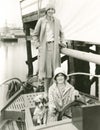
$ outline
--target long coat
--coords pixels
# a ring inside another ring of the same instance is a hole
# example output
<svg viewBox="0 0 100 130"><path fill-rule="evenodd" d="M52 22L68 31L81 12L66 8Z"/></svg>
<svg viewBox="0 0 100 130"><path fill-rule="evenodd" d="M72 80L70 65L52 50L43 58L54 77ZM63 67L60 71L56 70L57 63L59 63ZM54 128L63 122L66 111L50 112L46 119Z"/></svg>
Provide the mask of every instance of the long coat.
<svg viewBox="0 0 100 130"><path fill-rule="evenodd" d="M47 73L45 68L46 68L48 62L45 60L49 60L50 59L46 59L47 52L46 37L46 28L47 20L45 15L44 17L40 18L37 23L34 30L33 39L36 47L38 48L39 52L38 56L39 64L38 68L39 70L39 77L40 79L45 78L52 77L52 75L47 76ZM54 26L53 24L54 28L54 46L53 51L54 49L53 60L53 69L54 69L60 66L61 64L60 53L59 42L59 38L60 36L60 41L63 41L64 38L61 26L59 20L56 18L54 18ZM54 70L53 71L54 73Z"/></svg>

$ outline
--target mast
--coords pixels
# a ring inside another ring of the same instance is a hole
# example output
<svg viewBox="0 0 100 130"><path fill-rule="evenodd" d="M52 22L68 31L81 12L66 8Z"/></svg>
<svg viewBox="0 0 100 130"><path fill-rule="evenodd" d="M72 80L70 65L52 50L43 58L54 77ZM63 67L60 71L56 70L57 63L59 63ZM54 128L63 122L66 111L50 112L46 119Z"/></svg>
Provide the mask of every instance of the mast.
<svg viewBox="0 0 100 130"><path fill-rule="evenodd" d="M7 22L7 20L5 20L4 32L5 34L9 33L9 28Z"/></svg>

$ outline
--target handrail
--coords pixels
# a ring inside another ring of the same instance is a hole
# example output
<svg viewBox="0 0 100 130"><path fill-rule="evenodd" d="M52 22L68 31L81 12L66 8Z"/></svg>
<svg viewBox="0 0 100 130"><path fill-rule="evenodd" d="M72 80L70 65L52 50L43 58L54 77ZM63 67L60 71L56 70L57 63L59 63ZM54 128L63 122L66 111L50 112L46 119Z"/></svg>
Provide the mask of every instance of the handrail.
<svg viewBox="0 0 100 130"><path fill-rule="evenodd" d="M100 78L100 75L93 74L81 72L77 72L69 74L66 75L70 77L71 76L77 75L81 75L92 76L99 78Z"/></svg>
<svg viewBox="0 0 100 130"><path fill-rule="evenodd" d="M76 59L80 59L86 61L95 63L99 65L100 65L100 55L96 54L88 53L89 52L84 52L80 51L67 48L62 48L61 51L63 54L76 58Z"/></svg>
<svg viewBox="0 0 100 130"><path fill-rule="evenodd" d="M24 89L25 88L21 88L20 90L16 92L17 93L13 95L8 101L5 105L1 110L1 113L14 101L19 95L23 93Z"/></svg>
<svg viewBox="0 0 100 130"><path fill-rule="evenodd" d="M9 79L5 81L1 84L0 83L0 87L3 87L1 86L12 80L17 80L21 83L22 87L19 89L21 90L19 90L11 97L10 98L1 110L1 112L5 110L18 96L24 91L23 82L18 78L13 78Z"/></svg>
<svg viewBox="0 0 100 130"><path fill-rule="evenodd" d="M67 74L68 77L70 77L70 76L75 76L76 75L94 76L94 77L97 77L99 79L99 84L100 84L100 75L96 75L97 74L83 73L83 72L75 72L75 73ZM99 98L93 96L91 97L91 95L89 95L82 92L79 93L83 94L88 97L94 98L95 100L98 100L99 99L100 102L100 88L99 88L99 92L98 93L99 93ZM100 85L99 85L100 86Z"/></svg>
<svg viewBox="0 0 100 130"><path fill-rule="evenodd" d="M12 80L18 80L22 85L23 83L20 79L15 77L16 78L12 78L5 81L0 84L0 87L7 82L11 81Z"/></svg>
<svg viewBox="0 0 100 130"><path fill-rule="evenodd" d="M100 75L90 74L90 73L82 73L82 72L76 72L76 73L72 73L67 75L69 78L70 76L75 76L75 75L86 75L86 76L93 76L93 78L90 80L91 83L89 84L92 85L96 80L94 80L94 76L95 78L100 78ZM93 80L93 81L92 80ZM91 81L92 81L92 82Z"/></svg>

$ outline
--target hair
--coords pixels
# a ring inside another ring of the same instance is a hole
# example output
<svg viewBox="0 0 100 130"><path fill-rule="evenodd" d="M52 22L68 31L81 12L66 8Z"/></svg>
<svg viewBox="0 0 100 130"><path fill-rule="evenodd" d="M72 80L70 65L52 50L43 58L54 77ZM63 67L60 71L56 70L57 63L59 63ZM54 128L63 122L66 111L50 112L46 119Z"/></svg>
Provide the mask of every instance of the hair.
<svg viewBox="0 0 100 130"><path fill-rule="evenodd" d="M65 74L61 73L61 74L63 74L65 81L67 78L67 76ZM59 72L55 77L55 79L54 77L55 81L58 75L59 74L60 74Z"/></svg>
<svg viewBox="0 0 100 130"><path fill-rule="evenodd" d="M45 11L46 16L47 14L47 12L49 9ZM55 9L53 9L54 11L55 14Z"/></svg>

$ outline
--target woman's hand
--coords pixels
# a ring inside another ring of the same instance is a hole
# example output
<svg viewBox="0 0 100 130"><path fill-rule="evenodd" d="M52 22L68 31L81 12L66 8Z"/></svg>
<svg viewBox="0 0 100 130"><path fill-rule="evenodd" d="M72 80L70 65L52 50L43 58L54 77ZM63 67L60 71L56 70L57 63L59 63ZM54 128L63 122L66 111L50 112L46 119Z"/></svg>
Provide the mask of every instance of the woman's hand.
<svg viewBox="0 0 100 130"><path fill-rule="evenodd" d="M75 90L74 91L72 97L72 99L73 101L77 99L79 99L80 95L79 96L79 91Z"/></svg>
<svg viewBox="0 0 100 130"><path fill-rule="evenodd" d="M35 42L35 44L34 44L37 50L40 46L40 43L39 42Z"/></svg>
<svg viewBox="0 0 100 130"><path fill-rule="evenodd" d="M66 43L61 42L60 44L59 42L60 47L67 48L67 47Z"/></svg>

